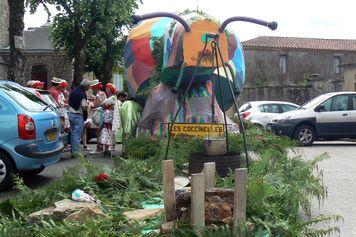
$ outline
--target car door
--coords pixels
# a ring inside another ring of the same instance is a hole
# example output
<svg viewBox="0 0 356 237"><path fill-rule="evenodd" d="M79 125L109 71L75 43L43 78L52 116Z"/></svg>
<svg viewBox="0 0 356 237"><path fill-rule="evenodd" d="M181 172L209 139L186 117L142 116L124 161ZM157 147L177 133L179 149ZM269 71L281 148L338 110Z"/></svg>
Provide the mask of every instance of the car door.
<svg viewBox="0 0 356 237"><path fill-rule="evenodd" d="M18 129L17 126L18 126L17 119L17 114L15 110L8 101L6 101L1 95L0 97L0 144L5 143L5 142L16 138Z"/></svg>
<svg viewBox="0 0 356 237"><path fill-rule="evenodd" d="M350 130L351 136L356 136L356 95L354 94L355 95L350 95L351 109L350 126Z"/></svg>
<svg viewBox="0 0 356 237"><path fill-rule="evenodd" d="M281 104L279 105L280 107L280 113L289 112L287 111L295 110L299 107L291 104Z"/></svg>
<svg viewBox="0 0 356 237"><path fill-rule="evenodd" d="M322 111L316 111L316 121L318 129L319 135L324 136L343 136L349 134L349 130L351 114L350 106L349 101L349 95L337 95L328 99L322 103L323 107Z"/></svg>

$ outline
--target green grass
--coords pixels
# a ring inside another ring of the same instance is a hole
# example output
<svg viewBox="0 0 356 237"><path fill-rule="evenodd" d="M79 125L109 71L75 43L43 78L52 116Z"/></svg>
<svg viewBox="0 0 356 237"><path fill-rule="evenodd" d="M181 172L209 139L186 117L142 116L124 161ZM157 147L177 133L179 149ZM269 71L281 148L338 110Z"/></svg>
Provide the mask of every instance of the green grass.
<svg viewBox="0 0 356 237"><path fill-rule="evenodd" d="M0 203L0 236L132 236L141 236L142 229L155 229L164 221L162 216L144 221L131 223L126 220L122 213L127 210L139 208L143 201L154 201L156 197L162 197L162 187L161 161L164 155L167 140L159 141L144 137L140 137L129 142L125 148L125 155L115 158L115 168L109 173L110 179L98 186L94 181L95 175L103 172L102 168L82 158L79 167L68 169L61 178L42 188L35 190L31 190L22 184L21 179L17 179L16 186L20 191L20 195ZM287 151L295 146L294 142L253 128L247 130L248 144L248 150L252 151L259 155L260 159L251 163L248 177L247 220L256 227L245 236L325 236L330 233L339 232L338 227L332 224L341 217L335 216L320 216L313 218L311 214L311 202L314 198L322 202L327 196L327 192L322 180L322 172L315 169L319 160L326 159L326 155L307 161L298 156L287 158ZM28 214L50 206L56 201L69 197L76 188L80 188L100 200L103 211L107 214L106 218L89 220L84 224L50 220L44 220L38 224L32 224L28 222ZM202 150L202 140L195 140L175 139L172 143L169 155L175 161L176 173L180 172L190 153ZM213 227L201 230L204 236L232 236L233 230L230 225L221 227ZM196 236L194 230L189 226L181 224L171 236ZM238 135L230 135L231 147L237 151L242 151L242 137ZM225 178L218 178L217 186L222 187L233 187L233 174ZM317 224L323 222L330 222L332 227L319 229ZM307 219L301 218L301 211Z"/></svg>

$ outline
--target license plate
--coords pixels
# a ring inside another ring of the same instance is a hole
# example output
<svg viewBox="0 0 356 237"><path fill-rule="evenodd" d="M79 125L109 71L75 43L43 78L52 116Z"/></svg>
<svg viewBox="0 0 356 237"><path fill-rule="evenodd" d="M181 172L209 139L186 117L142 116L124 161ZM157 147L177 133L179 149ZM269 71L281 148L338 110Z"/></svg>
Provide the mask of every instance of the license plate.
<svg viewBox="0 0 356 237"><path fill-rule="evenodd" d="M47 135L47 139L48 141L52 141L56 140L56 133L50 133Z"/></svg>

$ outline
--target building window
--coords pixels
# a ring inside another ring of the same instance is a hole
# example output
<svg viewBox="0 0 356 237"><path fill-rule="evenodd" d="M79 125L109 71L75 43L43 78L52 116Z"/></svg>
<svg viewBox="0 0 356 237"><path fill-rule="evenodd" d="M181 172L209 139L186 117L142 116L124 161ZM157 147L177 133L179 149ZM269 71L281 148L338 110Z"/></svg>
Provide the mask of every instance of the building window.
<svg viewBox="0 0 356 237"><path fill-rule="evenodd" d="M279 64L281 73L286 74L287 72L287 55L280 55Z"/></svg>
<svg viewBox="0 0 356 237"><path fill-rule="evenodd" d="M340 64L340 57L334 57L334 73L337 74L340 72L339 66Z"/></svg>

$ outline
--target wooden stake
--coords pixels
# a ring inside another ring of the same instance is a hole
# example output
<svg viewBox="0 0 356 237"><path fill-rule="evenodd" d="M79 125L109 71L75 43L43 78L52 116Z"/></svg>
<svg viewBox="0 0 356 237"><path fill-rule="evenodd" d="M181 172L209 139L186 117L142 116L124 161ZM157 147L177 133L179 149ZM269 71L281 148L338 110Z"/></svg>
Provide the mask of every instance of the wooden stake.
<svg viewBox="0 0 356 237"><path fill-rule="evenodd" d="M166 222L173 221L175 218L175 208L174 210L175 204L175 196L174 175L174 164L173 160L165 160L163 161L162 162L163 184L164 200L165 218Z"/></svg>
<svg viewBox="0 0 356 237"><path fill-rule="evenodd" d="M235 231L238 228L242 228L242 224L246 221L246 197L247 187L246 189L247 181L247 169L245 168L235 169L235 179L234 200L234 227ZM238 236L244 236L242 231L242 233ZM233 236L237 236L235 232Z"/></svg>
<svg viewBox="0 0 356 237"><path fill-rule="evenodd" d="M191 224L196 226L199 227L204 227L205 225L205 177L203 173L198 173L200 174L192 174L191 177L192 182L191 183Z"/></svg>
<svg viewBox="0 0 356 237"><path fill-rule="evenodd" d="M215 179L215 175L216 169L215 162L211 162L207 163L204 163L204 167L205 183L205 190L212 188L215 188L216 181Z"/></svg>

